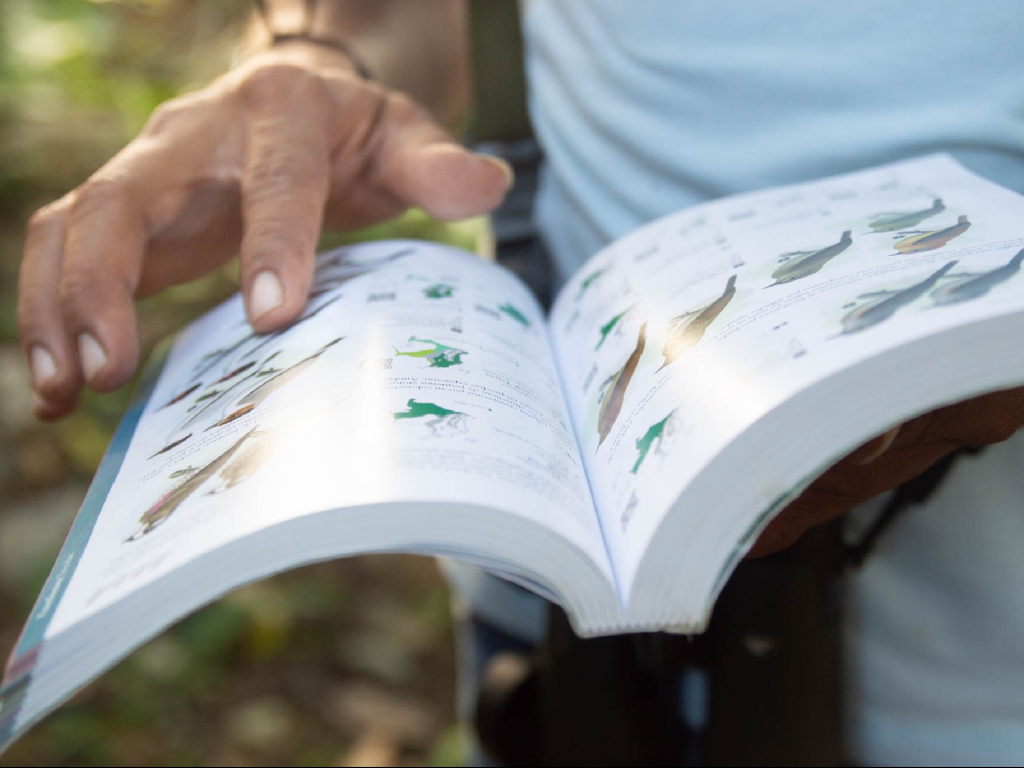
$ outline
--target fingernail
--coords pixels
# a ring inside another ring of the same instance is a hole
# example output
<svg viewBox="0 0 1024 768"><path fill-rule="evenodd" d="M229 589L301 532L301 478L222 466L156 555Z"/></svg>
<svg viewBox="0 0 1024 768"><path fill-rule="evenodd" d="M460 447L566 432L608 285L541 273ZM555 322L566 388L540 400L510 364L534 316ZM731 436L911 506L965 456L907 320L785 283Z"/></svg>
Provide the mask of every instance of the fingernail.
<svg viewBox="0 0 1024 768"><path fill-rule="evenodd" d="M872 463L880 457L891 447L899 432L902 425L898 425L883 435L879 447L868 456L860 460L860 465L866 465Z"/></svg>
<svg viewBox="0 0 1024 768"><path fill-rule="evenodd" d="M515 178L514 172L512 166L506 161L500 158L491 156L484 156L484 159L501 169L506 179L506 191L512 188Z"/></svg>
<svg viewBox="0 0 1024 768"><path fill-rule="evenodd" d="M91 334L83 333L78 338L79 355L87 381L91 381L107 363L107 356L102 346Z"/></svg>
<svg viewBox="0 0 1024 768"><path fill-rule="evenodd" d="M56 363L51 353L44 347L40 345L36 345L31 348L30 355L30 364L34 383L37 386L56 376L57 372L57 368Z"/></svg>
<svg viewBox="0 0 1024 768"><path fill-rule="evenodd" d="M258 274L251 287L249 307L251 316L254 320L281 306L284 300L284 292L280 279L269 269Z"/></svg>

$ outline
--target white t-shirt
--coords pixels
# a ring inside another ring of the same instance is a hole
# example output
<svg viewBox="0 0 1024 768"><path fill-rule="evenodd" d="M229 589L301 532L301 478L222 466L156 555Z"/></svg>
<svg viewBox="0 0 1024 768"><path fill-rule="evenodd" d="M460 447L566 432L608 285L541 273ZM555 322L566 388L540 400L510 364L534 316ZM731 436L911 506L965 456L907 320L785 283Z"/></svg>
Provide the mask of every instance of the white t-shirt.
<svg viewBox="0 0 1024 768"><path fill-rule="evenodd" d="M564 277L604 244L656 217L708 198L838 173L928 152L948 151L977 173L1024 192L1024 3L1008 0L825 3L806 0L683 2L679 0L528 0L522 4L531 114L547 159L537 206L538 222ZM1020 437L958 464L934 500L906 514L860 575L850 580L852 610L847 635L853 759L869 763L1024 762L1024 438Z"/></svg>
<svg viewBox="0 0 1024 768"><path fill-rule="evenodd" d="M980 456L960 458L928 505L907 511L903 519L879 541L879 547L850 585L846 626L849 735L861 761L870 764L1020 764L1024 758L1024 460L1024 432L1006 443L989 447Z"/></svg>

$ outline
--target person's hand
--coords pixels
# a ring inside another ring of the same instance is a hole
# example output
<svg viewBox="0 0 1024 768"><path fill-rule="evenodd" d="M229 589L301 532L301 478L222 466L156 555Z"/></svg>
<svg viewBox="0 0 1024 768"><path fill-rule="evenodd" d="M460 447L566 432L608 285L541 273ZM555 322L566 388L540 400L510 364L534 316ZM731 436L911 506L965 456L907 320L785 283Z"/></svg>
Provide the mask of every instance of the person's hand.
<svg viewBox="0 0 1024 768"><path fill-rule="evenodd" d="M999 391L936 410L909 421L868 442L846 457L823 474L769 524L747 557L757 557L774 553L792 544L808 529L836 518L850 511L858 504L914 478L947 454L960 447L988 445L1006 440L1024 424L1024 388Z"/></svg>
<svg viewBox="0 0 1024 768"><path fill-rule="evenodd" d="M345 55L322 46L293 42L260 54L201 91L167 102L155 112L140 136L78 188L35 214L28 225L19 285L18 321L21 344L30 364L36 416L57 419L72 409L83 385L106 392L122 386L136 369L139 353L133 300L204 275L239 253L242 290L249 319L257 332L269 332L295 319L304 306L313 275L314 251L322 224L334 229L354 229L391 218L413 205L448 221L486 213L500 204L512 179L508 165L464 150L408 97L360 78Z"/></svg>

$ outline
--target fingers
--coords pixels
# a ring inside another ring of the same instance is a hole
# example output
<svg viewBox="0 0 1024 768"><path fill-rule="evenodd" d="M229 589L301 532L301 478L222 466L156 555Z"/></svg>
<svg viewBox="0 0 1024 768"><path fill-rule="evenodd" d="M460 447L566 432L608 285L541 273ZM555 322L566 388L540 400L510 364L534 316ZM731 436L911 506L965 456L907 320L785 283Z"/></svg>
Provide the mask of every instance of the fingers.
<svg viewBox="0 0 1024 768"><path fill-rule="evenodd" d="M76 346L65 331L60 310L59 289L67 214L74 198L67 196L36 213L29 222L19 278L18 325L22 348L29 362L33 391L34 411L38 417L46 419L58 418L72 409L82 383Z"/></svg>
<svg viewBox="0 0 1024 768"><path fill-rule="evenodd" d="M84 381L97 391L111 391L127 382L139 361L133 297L145 243L145 225L130 203L130 191L110 181L96 180L36 214L29 224L19 282L18 323L22 346L30 364L36 416L46 419L61 417L73 408Z"/></svg>
<svg viewBox="0 0 1024 768"><path fill-rule="evenodd" d="M147 239L145 222L136 207L132 191L127 184L101 179L86 183L78 192L68 214L62 274L59 288L61 313L68 342L76 347L82 374L87 384L97 392L111 391L128 382L137 365L139 354L134 299Z"/></svg>
<svg viewBox="0 0 1024 768"><path fill-rule="evenodd" d="M991 393L936 410L932 415L926 436L928 440L942 439L955 441L962 445L980 446L1001 442L1010 438L1024 423L1024 388L1014 388Z"/></svg>
<svg viewBox="0 0 1024 768"><path fill-rule="evenodd" d="M296 318L302 312L312 281L315 253L328 191L329 169L329 146L325 121L314 113L296 115L276 109L273 114L254 120L249 137L249 151L242 180L243 235L240 256L242 290L250 323L257 332L269 332Z"/></svg>
<svg viewBox="0 0 1024 768"><path fill-rule="evenodd" d="M776 517L766 528L748 555L752 558L774 553L791 545L810 528L830 521L847 513L858 505L919 475L958 447L958 443L947 440L924 441L922 437L929 426L930 414L907 422L870 441L822 474Z"/></svg>
<svg viewBox="0 0 1024 768"><path fill-rule="evenodd" d="M512 168L502 160L469 152L456 142L409 99L399 94L390 94L388 100L384 140L380 150L377 169L379 182L407 205L418 206L437 219L455 220L488 213L499 205L513 182Z"/></svg>
<svg viewBox="0 0 1024 768"><path fill-rule="evenodd" d="M102 392L124 385L135 369L139 355L133 297L196 276L211 268L209 258L186 258L204 250L185 246L199 239L217 244L214 253L226 256L241 224L241 279L247 313L256 332L269 332L299 316L312 282L315 251L329 190L350 209L344 215L353 221L385 218L413 204L442 219L456 219L484 213L498 206L512 180L507 164L465 151L406 97L376 92L361 84L369 109L359 109L350 78L344 83L346 98L332 98L326 81L293 66L274 66L251 74L224 98L220 90L207 100L183 102L158 116L142 138L71 195L39 212L29 227L20 279L19 326L23 349L31 364L37 416L54 419L72 409L83 383ZM202 232L205 219L192 213L197 179L230 187L238 179L241 216L216 216L218 233ZM244 123L225 121L217 108L242 105L248 118ZM349 172L339 185L337 178L338 154L350 156ZM184 257L152 245L161 238L190 252ZM190 228L179 227L182 211L189 212Z"/></svg>

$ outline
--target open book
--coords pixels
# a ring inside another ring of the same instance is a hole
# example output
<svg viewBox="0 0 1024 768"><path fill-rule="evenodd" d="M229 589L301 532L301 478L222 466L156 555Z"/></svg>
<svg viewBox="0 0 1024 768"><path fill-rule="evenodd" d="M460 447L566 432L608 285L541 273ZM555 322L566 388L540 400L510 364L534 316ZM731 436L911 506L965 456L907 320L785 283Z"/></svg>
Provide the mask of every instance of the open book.
<svg viewBox="0 0 1024 768"><path fill-rule="evenodd" d="M1024 198L973 175L943 155L818 181L722 199L654 221L596 254L562 289L547 320L526 287L505 269L451 248L409 241L372 243L322 254L308 308L291 328L263 337L252 334L237 296L188 326L149 366L6 670L0 713L0 746L85 683L170 624L239 585L312 561L375 551L449 556L482 567L562 604L581 635L656 630L701 631L724 581L770 519L834 461L895 424L944 404L1024 382Z"/></svg>

